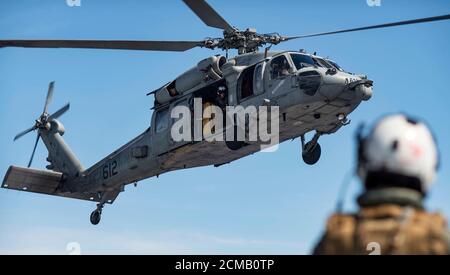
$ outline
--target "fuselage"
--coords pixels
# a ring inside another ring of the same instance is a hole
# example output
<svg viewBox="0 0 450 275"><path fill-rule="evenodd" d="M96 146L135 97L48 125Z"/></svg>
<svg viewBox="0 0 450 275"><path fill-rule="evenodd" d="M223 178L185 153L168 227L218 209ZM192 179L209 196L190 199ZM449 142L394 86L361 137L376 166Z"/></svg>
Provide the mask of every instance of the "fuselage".
<svg viewBox="0 0 450 275"><path fill-rule="evenodd" d="M229 60L219 57L213 57L202 61L195 67L171 82L154 92L156 100L150 128L142 134L94 166L84 172L82 176L71 185L88 190L96 189L103 190L107 189L116 190L128 184L176 170L213 165L219 166L255 153L261 150L261 142L249 142L237 150L231 150L224 141L195 140L176 142L172 136L172 126L178 121L171 116L171 112L178 106L184 106L193 109L194 98L200 98L205 103L215 104L217 90L225 91L225 102L227 106L257 107L264 106L275 106L279 108L279 143L293 139L312 131L316 131L322 134L332 134L343 126L348 115L359 106L362 101L369 100L372 94L372 82L367 77L348 73L332 61L300 52L287 51L283 52L253 53L238 56ZM191 121L192 128L195 122L194 116Z"/></svg>

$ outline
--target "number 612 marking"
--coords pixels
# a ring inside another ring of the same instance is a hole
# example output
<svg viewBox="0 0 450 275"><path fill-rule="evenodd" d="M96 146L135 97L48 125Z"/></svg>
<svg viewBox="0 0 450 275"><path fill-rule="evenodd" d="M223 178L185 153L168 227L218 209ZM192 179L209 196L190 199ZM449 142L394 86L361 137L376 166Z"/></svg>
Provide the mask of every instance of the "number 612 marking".
<svg viewBox="0 0 450 275"><path fill-rule="evenodd" d="M118 174L117 169L117 165L118 167L117 161L112 161L103 167L103 177L105 180L114 176Z"/></svg>

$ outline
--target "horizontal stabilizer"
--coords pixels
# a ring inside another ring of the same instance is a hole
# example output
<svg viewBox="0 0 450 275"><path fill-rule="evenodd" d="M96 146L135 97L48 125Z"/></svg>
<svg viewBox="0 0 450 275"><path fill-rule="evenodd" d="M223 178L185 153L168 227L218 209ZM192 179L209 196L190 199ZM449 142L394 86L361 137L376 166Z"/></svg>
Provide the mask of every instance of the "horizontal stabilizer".
<svg viewBox="0 0 450 275"><path fill-rule="evenodd" d="M42 170L36 170L34 169L11 166L8 170L6 174L1 187L7 189L56 196L98 202L101 200L96 193L80 193L62 192L61 188L62 178L62 174L54 172ZM108 203L112 204L117 197L120 191L108 193L107 202Z"/></svg>

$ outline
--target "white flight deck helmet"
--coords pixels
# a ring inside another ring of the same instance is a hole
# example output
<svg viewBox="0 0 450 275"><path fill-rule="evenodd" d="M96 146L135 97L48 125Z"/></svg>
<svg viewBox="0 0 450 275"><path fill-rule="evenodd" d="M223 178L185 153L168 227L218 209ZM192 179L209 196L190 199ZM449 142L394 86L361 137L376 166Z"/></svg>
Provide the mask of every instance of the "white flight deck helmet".
<svg viewBox="0 0 450 275"><path fill-rule="evenodd" d="M378 175L377 181L382 181L385 179L382 175L387 175L384 185L396 185L396 182L402 182L401 186L417 189L424 194L428 192L435 178L439 165L439 155L436 142L432 133L426 124L410 118L402 114L386 116L378 122L366 138L359 134L358 167L358 174L362 181L366 183L366 187L371 176ZM410 183L416 186L409 186Z"/></svg>

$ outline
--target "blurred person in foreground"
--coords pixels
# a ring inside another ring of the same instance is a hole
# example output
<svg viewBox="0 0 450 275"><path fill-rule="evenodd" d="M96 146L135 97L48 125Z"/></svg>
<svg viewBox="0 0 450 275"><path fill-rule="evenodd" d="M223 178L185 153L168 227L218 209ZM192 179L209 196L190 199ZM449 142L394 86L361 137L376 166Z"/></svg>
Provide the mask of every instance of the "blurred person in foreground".
<svg viewBox="0 0 450 275"><path fill-rule="evenodd" d="M450 234L448 230L446 220L441 214L428 212L424 207L424 201L435 179L439 166L439 154L435 138L426 124L402 114L398 114L385 117L378 121L367 136L363 136L361 126L358 136L358 158L357 173L363 184L364 190L357 200L359 207L358 213L352 214L337 213L332 215L327 222L326 231L314 250L315 255L337 255L341 254L362 255L374 254L389 255L415 255L420 254L431 255L450 254Z"/></svg>

